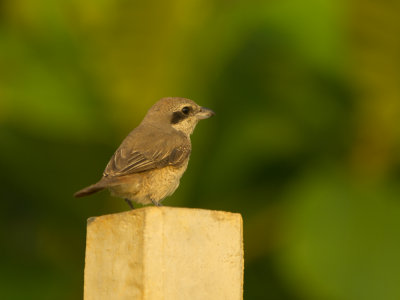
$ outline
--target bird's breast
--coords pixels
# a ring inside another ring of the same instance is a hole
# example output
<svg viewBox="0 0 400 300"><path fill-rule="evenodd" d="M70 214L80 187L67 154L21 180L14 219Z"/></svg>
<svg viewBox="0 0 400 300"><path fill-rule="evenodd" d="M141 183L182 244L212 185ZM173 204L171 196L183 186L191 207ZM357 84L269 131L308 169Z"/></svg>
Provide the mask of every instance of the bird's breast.
<svg viewBox="0 0 400 300"><path fill-rule="evenodd" d="M152 170L149 174L147 181L148 189L149 193L149 197L157 201L160 201L174 193L179 186L180 180L183 174L187 170L188 160L182 166L177 168L175 167L169 166L159 169Z"/></svg>

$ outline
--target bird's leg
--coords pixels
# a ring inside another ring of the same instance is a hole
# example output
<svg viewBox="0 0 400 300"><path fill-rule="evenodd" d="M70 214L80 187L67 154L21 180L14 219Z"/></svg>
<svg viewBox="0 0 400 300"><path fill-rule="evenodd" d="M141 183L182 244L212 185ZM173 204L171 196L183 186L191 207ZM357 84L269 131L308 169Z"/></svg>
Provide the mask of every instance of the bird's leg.
<svg viewBox="0 0 400 300"><path fill-rule="evenodd" d="M130 199L124 198L126 199L124 199L127 204L129 205L132 210L135 209L133 203Z"/></svg>
<svg viewBox="0 0 400 300"><path fill-rule="evenodd" d="M152 203L156 206L161 207L159 206L164 206L159 202L158 202L153 199L151 199Z"/></svg>

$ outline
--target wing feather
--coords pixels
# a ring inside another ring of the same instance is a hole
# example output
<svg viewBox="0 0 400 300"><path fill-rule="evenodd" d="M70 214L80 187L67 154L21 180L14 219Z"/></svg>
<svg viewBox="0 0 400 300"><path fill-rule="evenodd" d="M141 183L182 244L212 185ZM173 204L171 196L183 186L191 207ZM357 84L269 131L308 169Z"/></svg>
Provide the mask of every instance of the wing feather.
<svg viewBox="0 0 400 300"><path fill-rule="evenodd" d="M184 163L190 154L191 150L190 140L182 134L176 133L166 133L161 131L149 130L138 127L127 136L110 160L103 174L105 176L122 176L146 171L167 166L174 166L178 167Z"/></svg>

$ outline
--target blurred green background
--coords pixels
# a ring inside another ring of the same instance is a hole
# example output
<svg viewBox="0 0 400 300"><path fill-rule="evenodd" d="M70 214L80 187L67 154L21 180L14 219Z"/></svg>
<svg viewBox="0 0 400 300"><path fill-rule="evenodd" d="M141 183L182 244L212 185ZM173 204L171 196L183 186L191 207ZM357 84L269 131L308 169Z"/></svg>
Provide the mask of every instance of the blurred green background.
<svg viewBox="0 0 400 300"><path fill-rule="evenodd" d="M400 2L373 0L198 1L54 0L1 0L0 5L0 181L1 212L0 299L82 299L86 221L88 217L128 210L126 203L104 192L88 198L74 199L72 193L98 180L107 162L120 142L140 121L150 106L162 96L187 97L216 111L216 116L199 124L192 138L193 150L189 167L176 193L165 201L165 205L203 208L240 212L244 219L245 251L244 299L305 300L388 300L400 298Z"/></svg>

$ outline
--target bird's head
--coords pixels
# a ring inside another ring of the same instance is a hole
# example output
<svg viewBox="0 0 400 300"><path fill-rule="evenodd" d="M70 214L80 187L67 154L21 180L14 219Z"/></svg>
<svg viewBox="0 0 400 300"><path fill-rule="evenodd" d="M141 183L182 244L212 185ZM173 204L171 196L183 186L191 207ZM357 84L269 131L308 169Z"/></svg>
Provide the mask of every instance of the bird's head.
<svg viewBox="0 0 400 300"><path fill-rule="evenodd" d="M188 136L192 133L199 120L208 118L214 115L214 111L200 106L190 99L173 97L162 98L150 108L143 121L154 126L166 128L172 128L183 133Z"/></svg>

